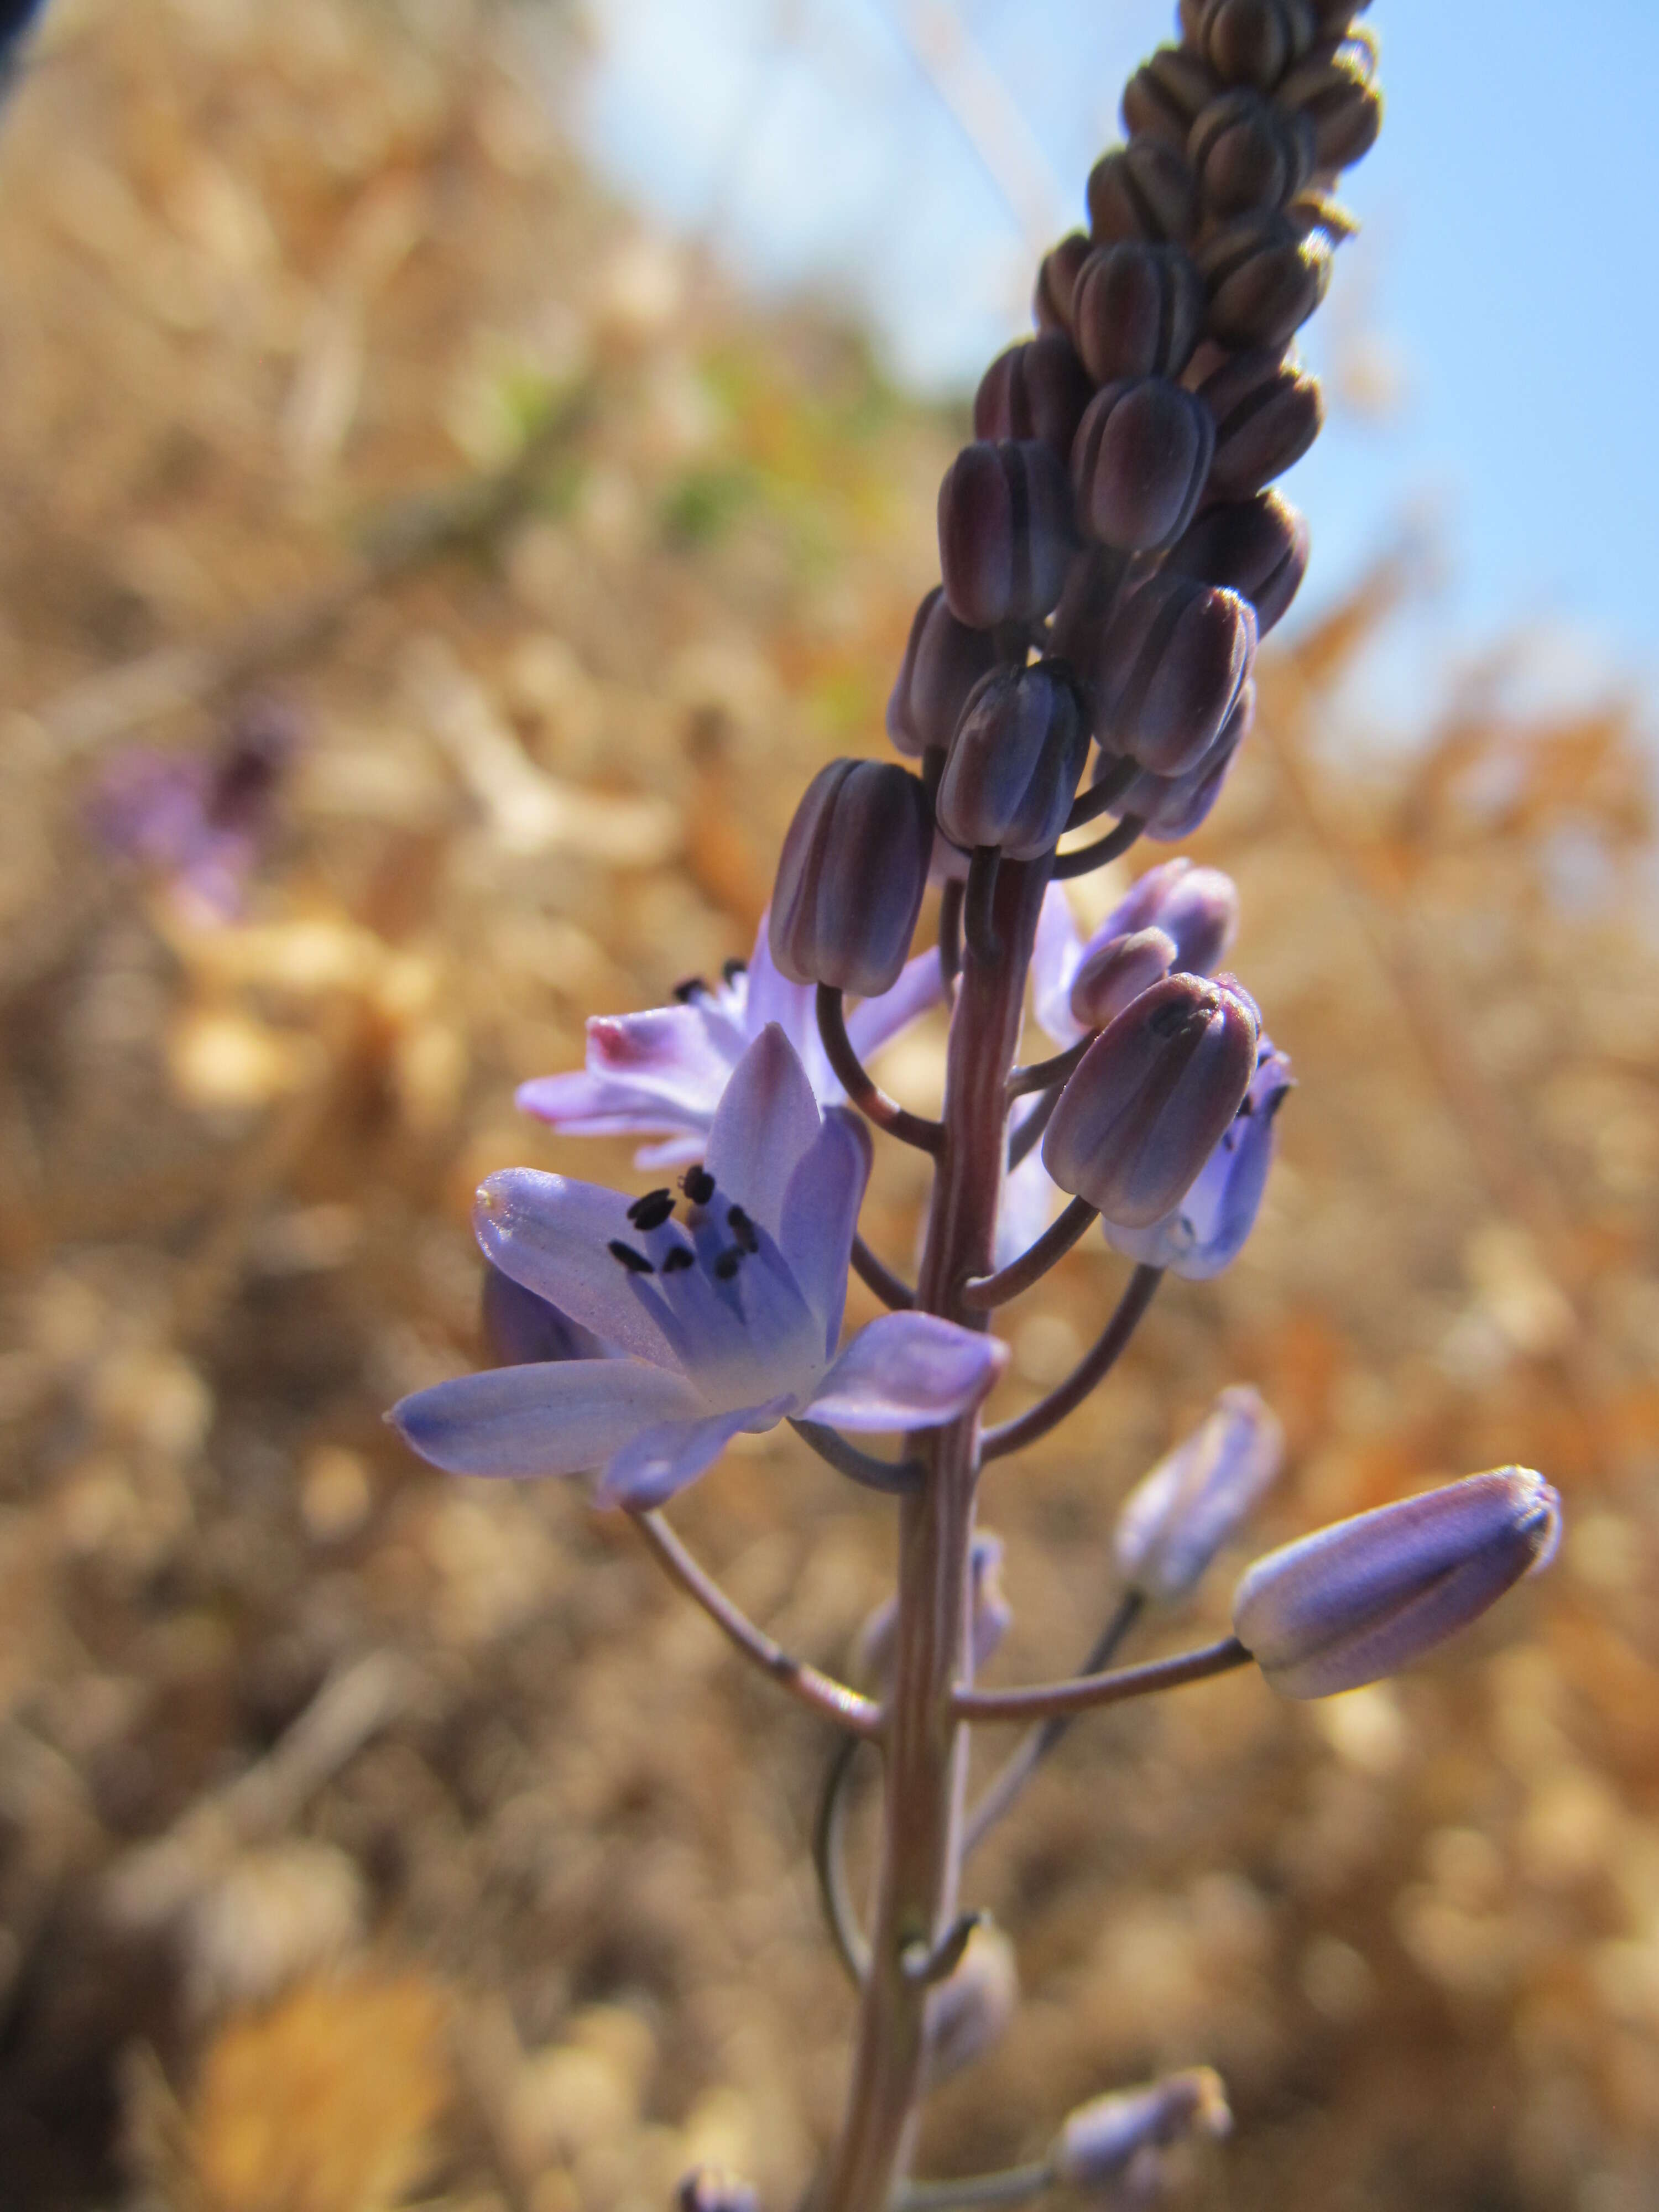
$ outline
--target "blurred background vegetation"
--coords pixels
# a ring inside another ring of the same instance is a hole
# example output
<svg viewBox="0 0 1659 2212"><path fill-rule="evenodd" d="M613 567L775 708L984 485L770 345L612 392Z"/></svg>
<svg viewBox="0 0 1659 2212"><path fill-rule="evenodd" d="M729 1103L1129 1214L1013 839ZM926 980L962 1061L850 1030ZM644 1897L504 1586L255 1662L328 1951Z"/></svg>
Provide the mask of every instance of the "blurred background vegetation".
<svg viewBox="0 0 1659 2212"><path fill-rule="evenodd" d="M587 66L574 20L461 0L64 0L0 132L0 2203L195 2212L646 2212L698 2158L732 2163L787 2207L835 2121L851 2002L818 1926L805 1844L826 1744L663 1587L629 1533L564 1487L467 1486L413 1464L380 1421L392 1398L477 1358L470 1191L513 1161L627 1181L626 1147L562 1143L514 1115L514 1083L580 1060L585 1015L659 1002L678 977L747 951L794 796L828 750L880 750L882 706L916 597L933 580L933 495L964 416L896 391L854 327L810 306L757 307L714 261L608 198L552 123L544 88ZM1247 921L1236 959L1300 1075L1262 1224L1229 1275L1167 1291L1101 1404L986 1482L1018 1619L999 1677L1052 1675L1093 1636L1117 1498L1224 1382L1256 1381L1286 1420L1293 1453L1261 1541L1475 1468L1525 1460L1565 1492L1565 1558L1433 1667L1305 1709L1237 1677L1079 1727L976 1869L975 1891L1016 1939L1027 2002L1003 2045L935 2100L928 2167L964 2172L1031 2154L1068 2105L1159 2067L1213 2061L1236 2106L1234 2142L1178 2179L1177 2202L1243 2212L1639 2212L1659 2179L1659 969L1650 930L1651 772L1634 703L1529 704L1502 648L1415 708L1407 743L1364 745L1355 673L1403 621L1424 563L1386 550L1265 659L1260 726L1197 852L1238 876ZM837 1665L884 1585L891 1516L785 1441L743 1439L678 1516L746 1607L795 1649ZM89 824L135 748L211 761L274 708L300 729L238 915L216 918L187 874L123 862ZM1122 1271L1095 1239L1013 1314L1011 1406L1068 1368ZM884 1160L870 1227L896 1259L915 1235L918 1166ZM884 1079L920 1104L939 1084L941 1038L921 1031L888 1055ZM1220 1632L1226 1572L1200 1593L1191 1634Z"/></svg>

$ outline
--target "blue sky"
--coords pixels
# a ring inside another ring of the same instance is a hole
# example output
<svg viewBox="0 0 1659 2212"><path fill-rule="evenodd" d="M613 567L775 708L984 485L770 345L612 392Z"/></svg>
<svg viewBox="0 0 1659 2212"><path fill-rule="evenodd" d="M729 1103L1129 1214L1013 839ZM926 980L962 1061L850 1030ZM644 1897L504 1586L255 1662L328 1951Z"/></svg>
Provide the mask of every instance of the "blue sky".
<svg viewBox="0 0 1659 2212"><path fill-rule="evenodd" d="M1411 650L1444 662L1511 631L1526 637L1539 678L1609 669L1652 684L1659 672L1650 576L1659 500L1659 413L1649 394L1659 342L1653 210L1659 206L1659 9L1619 0L1585 9L1541 0L1376 0L1389 110L1382 139L1344 189L1365 229L1340 255L1332 295L1308 343L1334 398L1331 427L1288 487L1313 519L1316 554L1310 605L1339 588L1407 522L1424 523L1440 554L1438 586ZM981 365L1025 323L1033 233L1075 221L1091 159L1117 131L1116 95L1133 63L1171 33L1172 0L589 0L600 47L580 111L589 147L612 182L681 232L706 239L741 276L762 289L828 291L867 316L895 372L925 389L970 388ZM984 70L1003 104L1000 188L906 41L955 16Z"/></svg>

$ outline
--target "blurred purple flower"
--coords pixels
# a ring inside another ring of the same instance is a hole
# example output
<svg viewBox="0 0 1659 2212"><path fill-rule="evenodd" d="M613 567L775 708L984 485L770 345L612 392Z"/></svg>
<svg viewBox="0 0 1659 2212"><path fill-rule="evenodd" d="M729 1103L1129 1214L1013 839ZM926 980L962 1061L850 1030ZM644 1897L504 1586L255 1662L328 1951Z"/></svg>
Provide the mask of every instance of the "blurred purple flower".
<svg viewBox="0 0 1659 2212"><path fill-rule="evenodd" d="M723 1093L741 1057L769 1023L778 1024L793 1048L820 1105L841 1105L846 1094L830 1069L817 1032L813 986L788 983L772 963L766 918L763 916L750 962L728 963L720 983L712 988L700 981L682 987L681 1004L588 1021L586 1070L529 1080L516 1093L520 1107L568 1135L635 1135L661 1139L635 1156L640 1167L677 1165L700 1159ZM929 951L909 962L891 989L856 1006L847 1018L849 1037L860 1058L867 1058L940 1000L939 957Z"/></svg>
<svg viewBox="0 0 1659 2212"><path fill-rule="evenodd" d="M600 1187L524 1169L492 1176L478 1193L476 1232L491 1265L613 1349L609 1357L546 1359L460 1377L405 1398L390 1416L417 1453L451 1472L518 1477L602 1470L595 1500L640 1510L662 1503L707 1468L736 1433L762 1431L795 1414L857 1431L937 1425L975 1405L995 1380L1006 1355L994 1339L920 1312L893 1312L870 1323L837 1355L851 1242L869 1165L866 1139L850 1115L822 1111L799 1057L779 1024L769 1023L743 1054L709 1122L702 1164L684 1176L685 1222L668 1189L634 1200Z"/></svg>
<svg viewBox="0 0 1659 2212"><path fill-rule="evenodd" d="M240 909L246 882L270 838L277 792L299 744L300 724L296 710L275 699L258 698L243 703L218 747L198 756L169 756L143 746L125 749L108 762L87 800L86 817L90 835L113 857L138 863L165 874L174 896L195 918L222 922Z"/></svg>
<svg viewBox="0 0 1659 2212"><path fill-rule="evenodd" d="M1254 1228L1274 1152L1276 1114L1292 1083L1289 1059L1264 1036L1260 1039L1256 1067L1243 1104L1183 1198L1162 1218L1144 1228L1123 1228L1109 1222L1102 1224L1108 1241L1115 1249L1143 1264L1164 1268L1187 1279L1206 1279L1223 1271L1237 1256Z"/></svg>

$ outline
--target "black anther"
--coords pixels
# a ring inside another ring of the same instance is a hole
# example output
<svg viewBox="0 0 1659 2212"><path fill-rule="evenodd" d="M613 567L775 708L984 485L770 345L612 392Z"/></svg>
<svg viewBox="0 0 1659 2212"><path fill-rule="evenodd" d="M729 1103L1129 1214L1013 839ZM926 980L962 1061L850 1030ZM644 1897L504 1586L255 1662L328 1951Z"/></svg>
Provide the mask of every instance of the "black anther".
<svg viewBox="0 0 1659 2212"><path fill-rule="evenodd" d="M652 1263L647 1257L619 1238L609 1241L607 1248L612 1256L631 1273L643 1275L653 1274L655 1271Z"/></svg>
<svg viewBox="0 0 1659 2212"><path fill-rule="evenodd" d="M706 980L700 976L693 976L677 982L673 988L672 996L682 1004L689 1004L701 995L708 995L708 988Z"/></svg>
<svg viewBox="0 0 1659 2212"><path fill-rule="evenodd" d="M746 1254L756 1254L759 1249L758 1233L750 1218L740 1206L733 1205L727 1211L726 1219L738 1246Z"/></svg>
<svg viewBox="0 0 1659 2212"><path fill-rule="evenodd" d="M644 1194L627 1207L627 1218L641 1231L648 1232L660 1227L672 1214L675 1201L671 1189L663 1188Z"/></svg>
<svg viewBox="0 0 1659 2212"><path fill-rule="evenodd" d="M691 1248L686 1245L674 1245L661 1261L661 1272L665 1275L689 1269L695 1265L695 1255Z"/></svg>
<svg viewBox="0 0 1659 2212"><path fill-rule="evenodd" d="M694 1165L687 1170L681 1181L681 1188L694 1205L707 1205L713 1196L716 1187L714 1177L702 1165Z"/></svg>
<svg viewBox="0 0 1659 2212"><path fill-rule="evenodd" d="M716 1279L721 1281L730 1281L737 1275L743 1255L738 1249L732 1247L720 1253L713 1262L712 1271Z"/></svg>
<svg viewBox="0 0 1659 2212"><path fill-rule="evenodd" d="M725 961L722 965L723 979L728 987L734 985L738 978L747 974L748 963L743 960L733 957Z"/></svg>

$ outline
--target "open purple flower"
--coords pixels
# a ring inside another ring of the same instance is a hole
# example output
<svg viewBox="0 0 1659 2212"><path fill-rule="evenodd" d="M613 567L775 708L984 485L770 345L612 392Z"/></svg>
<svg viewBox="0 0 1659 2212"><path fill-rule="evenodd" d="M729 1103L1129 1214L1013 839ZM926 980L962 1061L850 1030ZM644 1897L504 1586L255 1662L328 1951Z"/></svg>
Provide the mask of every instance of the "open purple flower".
<svg viewBox="0 0 1659 2212"><path fill-rule="evenodd" d="M763 915L749 965L729 962L719 986L696 981L681 987L680 1004L627 1015L589 1019L586 1070L533 1079L519 1087L520 1107L569 1135L637 1135L661 1139L636 1156L641 1167L682 1164L701 1158L717 1108L739 1059L769 1023L778 1024L793 1048L820 1104L843 1103L846 1094L830 1069L817 1030L814 987L787 982L772 963ZM861 1059L872 1054L940 999L939 957L930 951L909 962L891 989L861 1003L847 1017L849 1038Z"/></svg>
<svg viewBox="0 0 1659 2212"><path fill-rule="evenodd" d="M493 1175L478 1192L476 1233L491 1266L613 1348L611 1357L543 1359L457 1378L404 1399L390 1416L417 1453L449 1472L519 1477L601 1471L595 1501L640 1510L660 1504L707 1468L736 1433L763 1431L794 1415L855 1431L933 1426L965 1412L990 1389L1006 1357L997 1340L923 1313L893 1312L870 1323L837 1355L852 1238L869 1164L862 1127L840 1110L822 1111L799 1058L778 1024L770 1022L742 1054L709 1123L702 1163L682 1178L685 1217L668 1188L636 1200L601 1187L525 1169Z"/></svg>
<svg viewBox="0 0 1659 2212"><path fill-rule="evenodd" d="M1289 1059L1264 1036L1260 1039L1256 1067L1242 1105L1184 1197L1160 1220L1138 1230L1103 1223L1108 1242L1117 1250L1143 1264L1164 1268L1187 1279L1205 1280L1222 1272L1237 1255L1253 1229L1261 1202L1275 1146L1274 1118L1292 1083Z"/></svg>

